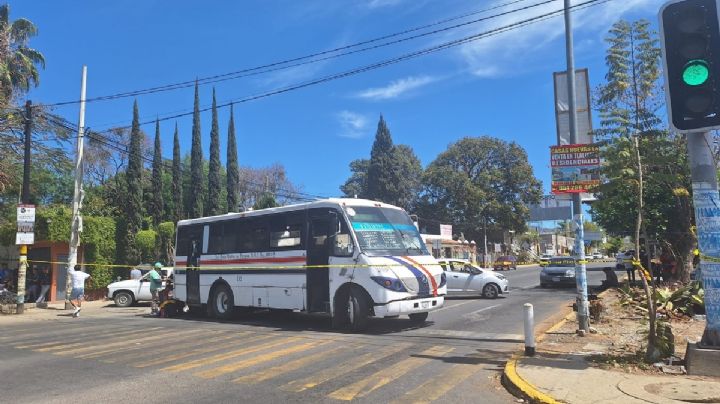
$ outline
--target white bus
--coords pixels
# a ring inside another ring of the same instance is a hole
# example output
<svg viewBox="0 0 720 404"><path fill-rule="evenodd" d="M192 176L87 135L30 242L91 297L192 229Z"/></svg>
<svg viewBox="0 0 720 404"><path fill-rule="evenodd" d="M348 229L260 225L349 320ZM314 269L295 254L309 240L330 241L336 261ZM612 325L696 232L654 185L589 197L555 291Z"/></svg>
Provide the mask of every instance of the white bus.
<svg viewBox="0 0 720 404"><path fill-rule="evenodd" d="M303 204L180 221L178 225L174 274L175 296L195 310L207 310L208 314L217 318L228 318L235 307L267 308L331 314L334 327L361 331L367 324L369 317L395 317L406 314L415 322L424 322L429 312L442 307L446 293L445 274L427 249L411 219L405 211L392 205L361 199L328 199Z"/></svg>

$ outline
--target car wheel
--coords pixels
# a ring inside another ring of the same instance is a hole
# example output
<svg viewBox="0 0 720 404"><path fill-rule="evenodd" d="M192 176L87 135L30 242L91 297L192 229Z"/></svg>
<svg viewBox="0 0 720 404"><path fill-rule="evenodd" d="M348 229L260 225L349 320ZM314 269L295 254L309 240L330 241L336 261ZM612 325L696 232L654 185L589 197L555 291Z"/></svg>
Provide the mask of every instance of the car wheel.
<svg viewBox="0 0 720 404"><path fill-rule="evenodd" d="M483 288L482 292L482 296L489 299L493 299L497 298L499 294L499 290L498 286L492 283L487 283Z"/></svg>
<svg viewBox="0 0 720 404"><path fill-rule="evenodd" d="M232 316L234 309L234 297L231 289L225 284L221 283L214 288L209 304L212 316L219 319L228 319Z"/></svg>
<svg viewBox="0 0 720 404"><path fill-rule="evenodd" d="M425 312L421 313L413 313L408 315L409 318L412 323L417 324L424 324L427 319L429 314L428 312Z"/></svg>
<svg viewBox="0 0 720 404"><path fill-rule="evenodd" d="M127 307L131 306L134 302L134 300L133 296L130 292L122 291L121 292L117 292L114 297L114 301L116 306L119 307Z"/></svg>

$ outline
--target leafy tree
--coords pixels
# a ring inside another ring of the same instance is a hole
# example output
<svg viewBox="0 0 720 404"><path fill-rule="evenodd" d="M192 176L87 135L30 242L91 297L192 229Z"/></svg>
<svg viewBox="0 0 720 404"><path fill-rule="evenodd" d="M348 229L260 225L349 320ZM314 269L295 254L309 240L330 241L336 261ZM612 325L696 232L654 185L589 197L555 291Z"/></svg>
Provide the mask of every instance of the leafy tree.
<svg viewBox="0 0 720 404"><path fill-rule="evenodd" d="M527 204L538 203L541 195L540 182L535 178L525 150L514 142L508 143L496 138L486 137L466 137L452 144L429 165L423 176L423 189L416 212L424 218L454 224L454 231L463 233L466 239L482 240L483 236L483 224L487 223L489 236L494 238L504 230L513 230L518 234L524 232L529 215Z"/></svg>
<svg viewBox="0 0 720 404"><path fill-rule="evenodd" d="M221 183L220 166L221 168L220 157L219 132L217 110L215 91L213 88L212 113L212 123L210 137L210 156L209 165L208 188L208 197L206 205L205 214L209 216L220 214L220 195L222 187Z"/></svg>
<svg viewBox="0 0 720 404"><path fill-rule="evenodd" d="M195 218L203 216L203 175L202 171L203 161L201 138L199 103L199 93L198 84L196 80L195 88L194 111L193 115L192 138L190 172L191 180L189 186L189 192L188 194L189 204L186 210L189 218Z"/></svg>
<svg viewBox="0 0 720 404"><path fill-rule="evenodd" d="M152 212L150 212L153 218L153 223L155 227L162 221L164 208L163 199L163 185L162 180L163 174L162 163L163 165L160 137L160 130L159 121L156 120L156 127L154 145L154 151L152 165L152 176L151 180L152 184Z"/></svg>
<svg viewBox="0 0 720 404"><path fill-rule="evenodd" d="M36 66L45 67L45 58L38 50L28 47L30 39L38 34L37 27L29 20L21 18L11 22L9 18L10 9L8 4L0 5L0 108L12 103L13 99L28 91L32 85L37 86L39 82L39 74Z"/></svg>
<svg viewBox="0 0 720 404"><path fill-rule="evenodd" d="M180 220L184 217L183 212L183 196L181 159L180 152L180 148L178 134L178 128L176 122L173 143L172 181L172 194L173 208L171 217L172 221L176 222Z"/></svg>
<svg viewBox="0 0 720 404"><path fill-rule="evenodd" d="M139 114L137 102L136 100L133 107L133 118L130 137L130 144L126 177L127 185L127 192L124 199L125 212L124 241L122 244L123 252L123 256L119 257L125 262L129 264L135 264L139 263L140 256L136 244L135 236L141 228L143 215L142 202L143 198L142 175L143 168L142 159L142 152L143 134L140 129L139 120Z"/></svg>
<svg viewBox="0 0 720 404"><path fill-rule="evenodd" d="M278 204L284 205L290 202L294 202L298 200L301 188L292 183L288 178L285 168L279 164L275 164L271 166L263 168L240 167L239 172L239 206L246 208L254 206L257 201L267 192L271 193Z"/></svg>
<svg viewBox="0 0 720 404"><path fill-rule="evenodd" d="M370 163L370 160L366 159L358 159L350 162L351 177L339 188L345 196L350 197L367 198L367 175Z"/></svg>
<svg viewBox="0 0 720 404"><path fill-rule="evenodd" d="M228 127L227 154L227 212L233 212L237 211L238 205L238 186L239 176L238 159L236 137L235 130L233 105L230 106L230 115Z"/></svg>
<svg viewBox="0 0 720 404"><path fill-rule="evenodd" d="M273 194L269 192L265 192L255 203L253 207L254 210L264 209L268 208L277 207L279 206Z"/></svg>

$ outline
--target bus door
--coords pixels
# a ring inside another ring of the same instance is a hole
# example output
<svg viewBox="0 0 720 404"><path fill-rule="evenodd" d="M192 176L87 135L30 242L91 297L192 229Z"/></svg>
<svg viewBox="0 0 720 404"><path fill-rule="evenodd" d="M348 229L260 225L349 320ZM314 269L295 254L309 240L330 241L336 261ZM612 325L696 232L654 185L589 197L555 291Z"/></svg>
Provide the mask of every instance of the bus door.
<svg viewBox="0 0 720 404"><path fill-rule="evenodd" d="M337 216L330 210L326 208L310 209L308 212L309 223L307 249L307 263L308 267L306 273L308 312L329 312L330 305L329 292L329 271L327 267L329 263L330 241ZM323 267L315 268L311 267L316 265Z"/></svg>
<svg viewBox="0 0 720 404"><path fill-rule="evenodd" d="M189 241L190 249L186 269L186 303L196 305L201 303L200 298L200 279L199 260L201 255L202 245L202 233L198 232L198 233L193 232Z"/></svg>

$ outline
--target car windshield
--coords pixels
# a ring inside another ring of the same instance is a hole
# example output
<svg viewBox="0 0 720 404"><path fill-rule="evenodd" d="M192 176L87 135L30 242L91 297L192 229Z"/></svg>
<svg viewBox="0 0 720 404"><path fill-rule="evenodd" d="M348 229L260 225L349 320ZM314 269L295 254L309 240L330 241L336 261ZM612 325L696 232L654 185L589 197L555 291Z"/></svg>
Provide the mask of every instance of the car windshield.
<svg viewBox="0 0 720 404"><path fill-rule="evenodd" d="M361 250L365 253L372 256L395 255L430 255L417 229L407 213L399 209L361 206L344 207L358 240Z"/></svg>
<svg viewBox="0 0 720 404"><path fill-rule="evenodd" d="M574 267L575 265L575 261L571 258L554 258L550 260L550 266L559 267Z"/></svg>

